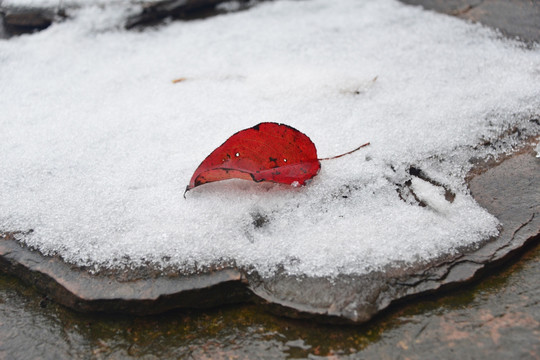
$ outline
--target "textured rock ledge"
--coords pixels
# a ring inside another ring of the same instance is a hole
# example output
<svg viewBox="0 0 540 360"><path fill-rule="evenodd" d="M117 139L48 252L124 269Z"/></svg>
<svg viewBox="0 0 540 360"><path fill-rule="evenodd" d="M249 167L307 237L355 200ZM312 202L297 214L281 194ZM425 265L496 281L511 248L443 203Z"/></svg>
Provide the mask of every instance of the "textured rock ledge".
<svg viewBox="0 0 540 360"><path fill-rule="evenodd" d="M501 236L489 240L477 249L465 249L459 254L438 259L429 263L401 269L395 268L362 276L340 276L336 278L300 278L283 274L267 279L232 268L223 269L190 275L161 275L157 272L148 272L143 276L118 273L93 275L83 269L75 268L54 257L45 257L37 252L23 247L8 234L0 237L0 270L14 275L35 286L52 300L79 311L120 312L138 314L153 314L176 308L205 308L231 303L256 301L266 309L281 315L302 318L314 318L318 321L364 323L391 305L424 294L450 288L469 281L515 254L529 242L538 240L540 232L540 195L538 191L540 180L540 162L530 147L498 164L480 164L471 175L469 181L471 192L477 201L502 222Z"/></svg>

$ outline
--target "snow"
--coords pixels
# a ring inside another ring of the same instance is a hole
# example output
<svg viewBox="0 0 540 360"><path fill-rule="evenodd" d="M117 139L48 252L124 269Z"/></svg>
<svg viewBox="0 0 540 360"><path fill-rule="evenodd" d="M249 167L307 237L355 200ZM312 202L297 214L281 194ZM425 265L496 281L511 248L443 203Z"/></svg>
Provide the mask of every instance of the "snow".
<svg viewBox="0 0 540 360"><path fill-rule="evenodd" d="M38 33L0 41L0 231L35 231L18 235L19 241L46 254L58 254L67 262L101 268L151 264L185 271L222 262L233 262L242 267L268 276L279 270L311 276L334 276L339 273L360 274L398 264L425 261L475 245L497 233L498 222L471 198L464 182L471 157L512 150L519 140L507 130L518 127L522 136L538 134L538 125L528 120L540 113L540 47L527 49L483 27L388 0L370 1L343 0L339 1L269 1L247 11L191 22L175 22L142 31L125 31L119 25L127 12L120 6L83 6L73 18ZM184 201L182 194L199 162L235 132L264 121L286 123L306 133L316 144L320 158L346 152L368 141L371 145L351 155L323 162L321 171L308 186L298 187L234 180L208 184L190 191ZM422 170L422 179L409 174L410 165ZM450 203L438 183L456 195Z"/></svg>

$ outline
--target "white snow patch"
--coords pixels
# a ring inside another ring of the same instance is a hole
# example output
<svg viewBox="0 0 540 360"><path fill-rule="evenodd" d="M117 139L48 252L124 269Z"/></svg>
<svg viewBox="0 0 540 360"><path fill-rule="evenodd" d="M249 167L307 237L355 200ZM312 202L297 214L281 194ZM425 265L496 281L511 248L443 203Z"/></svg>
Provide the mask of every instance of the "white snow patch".
<svg viewBox="0 0 540 360"><path fill-rule="evenodd" d="M177 22L141 32L127 32L111 25L123 11L117 7L84 7L75 19L56 24L39 33L0 41L0 231L35 230L19 240L48 254L59 254L70 263L110 267L143 264L147 261L183 269L227 260L269 275L281 267L290 273L327 276L343 273L365 273L391 264L430 259L478 242L497 233L497 220L474 202L463 183L472 147L486 140L494 141L508 129L517 126L523 132L538 133L538 126L527 119L540 113L540 48L525 49L513 42L501 39L491 30L393 1L280 1L264 3L248 11L194 22ZM306 133L318 147L320 157L335 156L370 140L370 146L346 157L323 162L322 169L307 187L294 187L234 180L205 185L189 192L185 201L181 194L199 163L231 134L264 121L284 122ZM407 169L412 165L457 194L453 202L447 202L435 186L413 178L413 188L430 206L424 208L400 198L397 189L411 179ZM171 80L182 77L187 79L174 85ZM515 144L509 139L507 150Z"/></svg>

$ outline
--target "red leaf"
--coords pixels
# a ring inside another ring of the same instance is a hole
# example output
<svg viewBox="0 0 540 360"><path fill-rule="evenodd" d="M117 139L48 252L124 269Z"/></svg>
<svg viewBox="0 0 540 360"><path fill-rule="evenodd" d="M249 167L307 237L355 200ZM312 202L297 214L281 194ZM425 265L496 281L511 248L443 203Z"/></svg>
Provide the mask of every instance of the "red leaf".
<svg viewBox="0 0 540 360"><path fill-rule="evenodd" d="M296 182L300 185L304 185L306 181L314 177L319 172L320 166L315 145L305 134L287 125L267 122L259 124L251 128L240 131L231 136L227 141L213 151L199 166L194 173L186 191L203 184L227 179L236 178L250 180L257 182L267 181L271 182L289 184Z"/></svg>

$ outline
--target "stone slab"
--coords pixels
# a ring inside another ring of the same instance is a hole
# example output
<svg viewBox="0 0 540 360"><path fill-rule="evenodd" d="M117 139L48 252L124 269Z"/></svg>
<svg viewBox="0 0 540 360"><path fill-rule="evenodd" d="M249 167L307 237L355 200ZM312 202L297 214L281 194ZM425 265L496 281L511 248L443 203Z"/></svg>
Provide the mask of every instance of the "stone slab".
<svg viewBox="0 0 540 360"><path fill-rule="evenodd" d="M229 268L188 275L173 274L161 275L157 272L147 272L145 276L129 276L129 271L108 274L95 275L83 269L72 267L56 257L46 257L19 244L11 234L4 234L0 241L0 270L18 277L35 286L56 302L79 311L96 311L153 314L176 308L203 308L232 303L254 301L276 314L299 318L310 318L324 322L364 323L390 306L412 298L457 286L472 279L519 252L526 244L539 238L540 230L540 162L529 145L528 150L510 157L498 164L478 167L470 176L469 183L472 194L479 203L498 218L502 225L500 235L494 239L488 239L480 248L464 249L458 254L446 256L429 262L402 268L390 268L383 272L375 272L361 276L342 275L335 278L309 278L278 274L271 278L262 278L255 273L246 274L242 269Z"/></svg>
<svg viewBox="0 0 540 360"><path fill-rule="evenodd" d="M47 257L20 245L10 234L0 237L0 270L18 277L36 287L54 301L78 311L91 311L129 313L143 315L154 314L177 308L205 308L246 301L250 296L246 288L247 281L240 271L233 269L225 269L202 274L167 276L154 276L129 280L129 277L95 275L85 270L70 266L57 257Z"/></svg>

